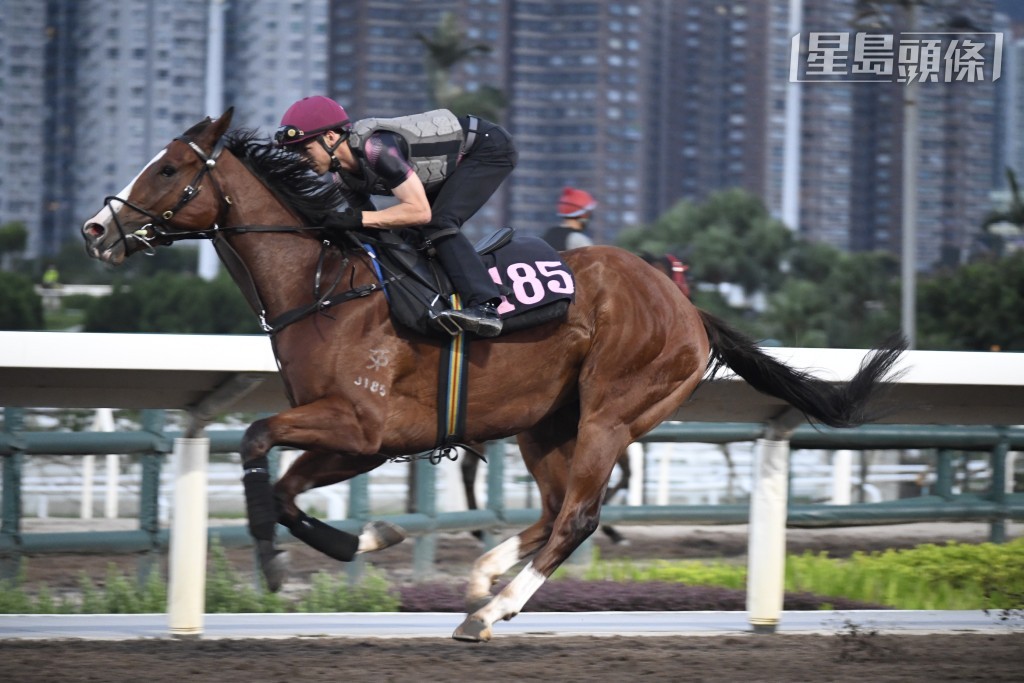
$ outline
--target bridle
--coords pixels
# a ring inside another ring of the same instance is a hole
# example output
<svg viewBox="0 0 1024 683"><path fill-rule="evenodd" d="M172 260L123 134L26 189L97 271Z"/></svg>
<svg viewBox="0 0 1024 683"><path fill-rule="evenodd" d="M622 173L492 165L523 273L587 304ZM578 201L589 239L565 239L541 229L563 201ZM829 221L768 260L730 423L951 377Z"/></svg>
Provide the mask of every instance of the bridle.
<svg viewBox="0 0 1024 683"><path fill-rule="evenodd" d="M146 254L152 256L155 252L154 240L161 244L167 244L186 239L212 239L214 234L224 229L219 227L232 203L231 197L224 193L213 171L225 146L224 138L219 138L210 155L206 154L199 145L183 134L174 139L185 143L202 160L202 165L191 182L182 189L182 194L174 206L158 215L119 196L107 196L104 200L105 206L110 210L120 236L114 245L132 239L141 243ZM202 181L206 175L220 198L218 216L209 230L201 231L187 231L175 229L170 223L174 216L196 197L202 188ZM115 202L133 210L149 219L149 223L127 234L114 207Z"/></svg>
<svg viewBox="0 0 1024 683"><path fill-rule="evenodd" d="M148 255L155 253L155 244L165 244L192 239L210 239L225 265L258 317L262 330L272 337L289 325L315 313L325 314L328 309L347 301L367 296L383 289L383 283L401 279L401 276L381 277L383 281L355 287L351 282L348 290L336 294L349 260L346 250L342 248L343 258L333 282L325 285L322 281L326 258L333 245L329 240L321 240L321 247L313 283L313 302L287 311L268 321L265 306L259 294L251 273L235 249L222 237L229 233L274 232L288 232L297 233L323 230L318 226L254 225L221 226L233 203L231 197L224 192L214 173L219 158L225 147L225 140L221 136L208 156L189 136L182 135L174 139L184 142L202 161L201 167L173 207L158 214L117 196L107 196L103 202L111 211L120 235L119 241L127 242L129 238L139 241ZM201 192L203 179L207 176L220 199L217 219L209 229L196 231L176 229L169 221ZM113 207L115 201L149 218L147 225L127 234ZM353 240L353 246L360 246L358 240Z"/></svg>

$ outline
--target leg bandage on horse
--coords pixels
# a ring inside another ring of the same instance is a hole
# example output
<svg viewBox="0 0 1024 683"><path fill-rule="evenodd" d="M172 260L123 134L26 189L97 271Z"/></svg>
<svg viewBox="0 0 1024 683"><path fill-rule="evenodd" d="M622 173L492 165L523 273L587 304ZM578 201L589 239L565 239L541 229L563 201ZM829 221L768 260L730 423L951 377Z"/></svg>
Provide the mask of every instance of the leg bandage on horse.
<svg viewBox="0 0 1024 683"><path fill-rule="evenodd" d="M244 474L242 479L246 498L247 513L250 532L254 539L269 541L274 539L274 528L278 520L278 514L273 494L273 487L270 480L269 465L266 456L256 458L244 464Z"/></svg>
<svg viewBox="0 0 1024 683"><path fill-rule="evenodd" d="M337 560L348 562L354 558L359 548L360 542L359 537L335 528L321 521L302 513L298 519L292 522L286 522L289 529L294 536L319 551Z"/></svg>

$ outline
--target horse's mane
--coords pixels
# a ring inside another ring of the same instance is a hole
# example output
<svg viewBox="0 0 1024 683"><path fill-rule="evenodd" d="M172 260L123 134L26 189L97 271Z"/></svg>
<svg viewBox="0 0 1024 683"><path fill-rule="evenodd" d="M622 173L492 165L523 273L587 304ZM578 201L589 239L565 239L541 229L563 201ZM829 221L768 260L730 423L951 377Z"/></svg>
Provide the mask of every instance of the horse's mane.
<svg viewBox="0 0 1024 683"><path fill-rule="evenodd" d="M257 131L249 129L235 129L224 136L225 147L237 158L283 202L307 220L315 220L327 212L337 210L338 206L346 201L339 185L321 180L311 169L304 157L285 148L277 146Z"/></svg>

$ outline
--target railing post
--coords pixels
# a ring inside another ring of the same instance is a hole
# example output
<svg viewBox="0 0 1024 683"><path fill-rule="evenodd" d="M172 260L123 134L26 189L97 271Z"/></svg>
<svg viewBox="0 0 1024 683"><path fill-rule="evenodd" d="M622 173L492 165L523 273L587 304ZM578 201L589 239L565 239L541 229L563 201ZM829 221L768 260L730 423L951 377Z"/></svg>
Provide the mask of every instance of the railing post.
<svg viewBox="0 0 1024 683"><path fill-rule="evenodd" d="M951 449L941 448L937 450L935 494L947 501L952 499L953 495L952 491L954 478L953 469L953 452Z"/></svg>
<svg viewBox="0 0 1024 683"><path fill-rule="evenodd" d="M1007 478L1006 465L1007 454L1009 450L1009 443L1004 437L993 448L990 453L992 473L989 496L990 500L1002 508L1006 502L1006 482ZM1000 516L990 521L990 541L994 543L1006 543L1006 521L1005 517Z"/></svg>
<svg viewBox="0 0 1024 683"><path fill-rule="evenodd" d="M160 513L159 507L161 470L166 451L155 450L141 455L141 474L139 508L139 528L149 537L149 550L140 556L137 566L138 582L144 584L155 566L159 547ZM162 436L165 417L164 410L150 410L142 411L142 429L147 432Z"/></svg>
<svg viewBox="0 0 1024 683"><path fill-rule="evenodd" d="M369 474L361 474L349 480L348 519L359 522L361 527L368 520L370 511L369 488ZM345 567L350 581L357 582L365 570L365 555L358 555Z"/></svg>
<svg viewBox="0 0 1024 683"><path fill-rule="evenodd" d="M3 456L3 482L0 503L2 510L0 514L0 548L10 548L0 553L0 580L11 580L16 579L20 569L21 557L21 519L22 515L21 486L21 476L24 459L24 442L14 437L23 429L24 409L6 407L4 411L4 433L8 435L12 445L11 452Z"/></svg>
<svg viewBox="0 0 1024 683"><path fill-rule="evenodd" d="M766 424L765 436L757 441L754 475L750 498L749 521L747 595L746 603L749 621L755 633L775 633L780 619L784 601L786 523L788 507L788 484L790 440L794 428L805 419L798 411L788 409Z"/></svg>
<svg viewBox="0 0 1024 683"><path fill-rule="evenodd" d="M504 520L506 511L504 495L504 466L505 442L501 440L495 440L488 443L486 447L487 467L487 509L493 512L498 520ZM495 547L501 539L491 529L484 529L483 542L485 550L489 550Z"/></svg>
<svg viewBox="0 0 1024 683"><path fill-rule="evenodd" d="M425 459L414 460L413 467L415 471L414 512L433 518L437 516L436 473L436 466ZM413 552L413 563L414 575L418 577L427 576L433 572L436 554L437 536L435 532L430 532L416 537Z"/></svg>
<svg viewBox="0 0 1024 683"><path fill-rule="evenodd" d="M186 638L201 636L204 627L208 521L207 481L210 440L205 437L180 437L175 440L175 474L173 519L170 544L168 601L168 621L171 636Z"/></svg>

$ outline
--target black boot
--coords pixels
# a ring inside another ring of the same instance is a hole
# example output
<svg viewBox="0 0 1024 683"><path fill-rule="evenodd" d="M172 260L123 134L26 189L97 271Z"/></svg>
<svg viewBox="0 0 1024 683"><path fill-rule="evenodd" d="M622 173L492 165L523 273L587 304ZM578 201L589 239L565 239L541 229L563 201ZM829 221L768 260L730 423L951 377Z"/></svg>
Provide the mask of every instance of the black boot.
<svg viewBox="0 0 1024 683"><path fill-rule="evenodd" d="M449 321L464 332L470 332L482 337L496 337L501 333L503 324L498 314L496 304L487 302L459 310L449 310L439 313L437 317Z"/></svg>

